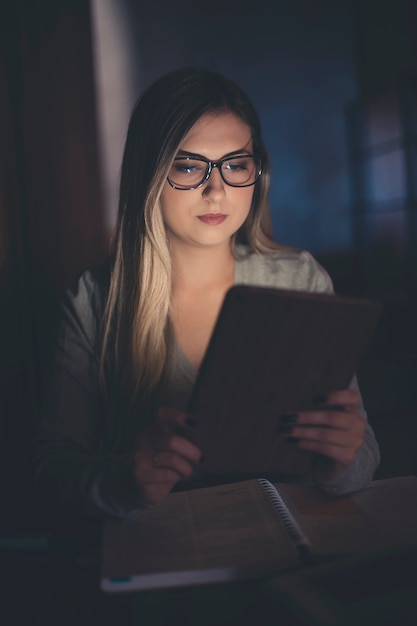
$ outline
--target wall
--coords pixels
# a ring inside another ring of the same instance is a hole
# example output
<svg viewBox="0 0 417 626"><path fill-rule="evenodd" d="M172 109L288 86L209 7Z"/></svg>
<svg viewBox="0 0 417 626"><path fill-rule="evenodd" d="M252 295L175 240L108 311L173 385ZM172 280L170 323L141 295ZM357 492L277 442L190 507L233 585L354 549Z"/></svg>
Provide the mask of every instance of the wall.
<svg viewBox="0 0 417 626"><path fill-rule="evenodd" d="M118 11L122 7L128 17L124 41L134 45L134 60L131 79L138 97L148 84L167 71L183 65L200 65L225 73L235 80L248 92L258 109L273 166L271 207L275 238L288 244L308 248L313 251L349 250L352 245L352 228L349 203L349 186L344 112L346 104L356 96L350 1L346 0L314 2L314 8L309 0L286 1L262 0L254 7L245 3L238 5L217 2L191 4L167 0L145 3L125 0L117 3ZM104 5L95 1L96 10L104 11Z"/></svg>

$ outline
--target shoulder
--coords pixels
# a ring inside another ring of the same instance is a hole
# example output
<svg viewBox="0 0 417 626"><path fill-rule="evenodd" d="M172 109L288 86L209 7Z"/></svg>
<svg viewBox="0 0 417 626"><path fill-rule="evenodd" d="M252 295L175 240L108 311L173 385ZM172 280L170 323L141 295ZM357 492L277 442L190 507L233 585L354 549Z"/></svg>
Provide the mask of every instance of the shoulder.
<svg viewBox="0 0 417 626"><path fill-rule="evenodd" d="M69 325L75 330L90 337L95 335L103 314L109 287L110 273L110 267L108 262L107 262L95 268L88 270L81 274L71 287L67 289L61 300L61 307L62 321L65 325Z"/></svg>
<svg viewBox="0 0 417 626"><path fill-rule="evenodd" d="M288 289L329 293L333 292L333 285L330 277L327 272L308 251L277 246L276 250L270 252L260 253L251 252L242 246L237 246L236 250L238 257L236 264L236 271L235 282Z"/></svg>

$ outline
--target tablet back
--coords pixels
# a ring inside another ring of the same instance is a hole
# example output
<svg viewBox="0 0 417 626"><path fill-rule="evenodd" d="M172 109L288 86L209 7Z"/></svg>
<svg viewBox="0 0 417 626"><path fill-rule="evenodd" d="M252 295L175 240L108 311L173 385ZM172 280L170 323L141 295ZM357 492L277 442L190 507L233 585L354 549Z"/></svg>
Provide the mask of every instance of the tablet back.
<svg viewBox="0 0 417 626"><path fill-rule="evenodd" d="M315 395L348 387L370 340L381 309L381 304L370 300L235 284L227 293L193 390L189 411L199 422L192 440L202 448L204 455L204 471L243 477L262 474L277 474L286 479L296 479L306 474L310 467L312 455L288 443L285 436L276 432L280 414L313 407L312 400Z"/></svg>

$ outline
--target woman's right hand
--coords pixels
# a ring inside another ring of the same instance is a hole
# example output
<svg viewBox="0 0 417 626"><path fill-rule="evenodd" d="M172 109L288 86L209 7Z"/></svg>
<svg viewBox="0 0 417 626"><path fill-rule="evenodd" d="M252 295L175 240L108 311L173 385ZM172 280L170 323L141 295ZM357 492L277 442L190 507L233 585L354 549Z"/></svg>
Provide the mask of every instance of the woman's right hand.
<svg viewBox="0 0 417 626"><path fill-rule="evenodd" d="M134 477L140 489L142 498L147 503L153 505L160 504L166 497L177 482L187 480L191 475L203 456L201 450L182 435L195 424L185 413L166 407L162 407L158 410L155 422L150 428L139 435L134 458Z"/></svg>

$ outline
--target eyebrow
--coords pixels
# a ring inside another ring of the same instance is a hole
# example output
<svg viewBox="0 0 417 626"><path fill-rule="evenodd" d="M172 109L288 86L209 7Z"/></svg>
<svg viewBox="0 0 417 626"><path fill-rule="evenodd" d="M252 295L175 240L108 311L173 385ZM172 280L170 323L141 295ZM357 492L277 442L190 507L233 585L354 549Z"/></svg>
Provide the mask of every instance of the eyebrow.
<svg viewBox="0 0 417 626"><path fill-rule="evenodd" d="M219 161L235 156L240 155L249 155L253 153L243 148L238 150L227 153L220 158ZM178 150L176 157L177 156L192 157L196 158L200 158L211 161L202 154L190 152L182 150Z"/></svg>

